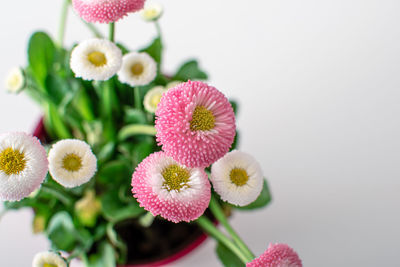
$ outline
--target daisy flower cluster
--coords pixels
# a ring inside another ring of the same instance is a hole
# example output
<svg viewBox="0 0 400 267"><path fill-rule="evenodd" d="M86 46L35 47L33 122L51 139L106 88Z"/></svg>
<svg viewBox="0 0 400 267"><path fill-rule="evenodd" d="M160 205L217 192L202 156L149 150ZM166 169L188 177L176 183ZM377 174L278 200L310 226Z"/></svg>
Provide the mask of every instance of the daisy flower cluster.
<svg viewBox="0 0 400 267"><path fill-rule="evenodd" d="M79 186L89 181L94 175L96 171L97 161L89 146L85 142L78 140L62 140L54 144L50 150L48 157L45 149L37 138L26 133L20 132L13 132L0 135L0 199L4 201L18 201L29 196L33 192L38 189L47 176L48 170L55 181L66 187L74 187Z"/></svg>
<svg viewBox="0 0 400 267"><path fill-rule="evenodd" d="M258 209L267 206L271 198L261 165L252 155L237 148L236 103L228 98L223 92L206 82L207 76L195 59L182 64L177 70L166 75L162 67L164 46L159 21L164 12L161 5L143 0L66 0L62 12L59 38L56 42L44 32L36 32L31 36L28 46L28 66L11 69L4 84L8 92L15 93L25 92L41 105L44 116L34 135L20 132L13 132L0 135L0 200L4 201L6 210L30 207L34 213L32 225L34 233L44 233L50 241L52 250L40 252L34 257L32 267L67 267L76 256L87 266L118 266L127 263L141 263L149 259L141 259L143 255L164 256L185 246L190 238L198 238L198 227L217 241L217 255L225 266L301 267L302 263L295 251L285 244L272 244L258 259L229 223L228 216L234 211ZM154 27L157 35L146 47L133 49L115 40L115 23L134 11ZM80 42L69 48L63 45L65 22L70 4L94 36ZM93 23L109 23L109 35L106 39ZM129 241L133 236L135 240L134 247Z"/></svg>

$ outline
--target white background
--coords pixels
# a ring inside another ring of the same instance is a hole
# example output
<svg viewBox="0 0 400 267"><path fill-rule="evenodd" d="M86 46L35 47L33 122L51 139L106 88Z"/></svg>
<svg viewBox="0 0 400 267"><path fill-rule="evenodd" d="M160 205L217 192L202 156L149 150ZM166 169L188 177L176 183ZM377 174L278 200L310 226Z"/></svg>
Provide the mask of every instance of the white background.
<svg viewBox="0 0 400 267"><path fill-rule="evenodd" d="M167 45L164 70L171 73L185 58L197 57L210 75L212 84L231 97L241 101L238 124L241 134L241 148L252 154L260 161L273 193L273 203L262 211L235 214L231 221L257 255L261 254L270 242L284 242L296 249L307 267L368 266L399 266L398 256L400 249L400 161L400 92L400 1L336 0L305 0L227 1L205 0L200 1L164 0L165 14L161 21ZM29 35L33 30L42 29L56 35L61 0L37 0L33 1L6 1L0 10L1 35L0 64L0 76L4 78L9 68L26 63L25 49ZM7 214L0 222L0 266L15 267L30 266L33 255L37 252L49 248L44 236L34 236L30 233L31 215L28 211ZM30 131L41 112L27 97L10 95L0 90L0 132L20 130ZM142 46L154 36L154 27L141 21L137 15L132 15L117 24L117 39L134 48ZM220 266L213 252L215 241L209 241L197 251L173 266ZM68 44L88 38L89 34L72 13L66 38Z"/></svg>

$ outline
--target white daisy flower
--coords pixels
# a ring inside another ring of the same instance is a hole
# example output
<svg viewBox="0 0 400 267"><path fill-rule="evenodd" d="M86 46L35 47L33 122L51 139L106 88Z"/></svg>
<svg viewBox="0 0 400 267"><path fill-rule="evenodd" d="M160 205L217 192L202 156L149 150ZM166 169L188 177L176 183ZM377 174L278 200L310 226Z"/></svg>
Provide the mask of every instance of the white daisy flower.
<svg viewBox="0 0 400 267"><path fill-rule="evenodd" d="M22 69L18 67L14 67L16 68L11 69L6 78L5 83L6 90L12 93L17 93L23 89L25 84L25 78Z"/></svg>
<svg viewBox="0 0 400 267"><path fill-rule="evenodd" d="M121 69L118 73L118 77L121 82L128 84L131 86L140 86L149 84L150 82L154 80L157 74L157 64L151 56L146 53L132 52L124 55Z"/></svg>
<svg viewBox="0 0 400 267"><path fill-rule="evenodd" d="M143 102L145 110L149 112L150 113L155 113L157 106L161 99L163 93L167 91L163 86L156 86L147 92L144 98L144 102Z"/></svg>
<svg viewBox="0 0 400 267"><path fill-rule="evenodd" d="M92 152L90 146L86 143L80 140L74 139L66 139L60 141L53 145L49 152L49 170L53 179L65 187L71 188L79 186L89 181L94 175L97 169L97 160L95 156Z"/></svg>
<svg viewBox="0 0 400 267"><path fill-rule="evenodd" d="M161 16L163 12L163 8L160 4L154 3L150 3L146 2L144 7L140 12L140 13L142 17L145 21L153 21L158 20Z"/></svg>
<svg viewBox="0 0 400 267"><path fill-rule="evenodd" d="M44 252L41 252L36 254L34 258L32 263L32 267L67 267L67 264L64 258L60 256L60 254L54 252L48 251Z"/></svg>
<svg viewBox="0 0 400 267"><path fill-rule="evenodd" d="M211 174L211 181L216 192L220 195L223 200L235 205L241 206L245 206L256 200L262 190L263 184L263 174L259 164L250 154L235 150L228 153L212 165Z"/></svg>
<svg viewBox="0 0 400 267"><path fill-rule="evenodd" d="M13 133L8 133L0 136L0 199L8 201L18 201L28 196L39 187L45 178L48 170L48 163L45 150L37 138L25 133L17 132Z"/></svg>
<svg viewBox="0 0 400 267"><path fill-rule="evenodd" d="M85 80L93 80L104 81L109 79L116 74L121 67L122 61L122 51L112 42L105 39L90 39L82 42L72 50L70 61L70 66L76 77L79 77Z"/></svg>

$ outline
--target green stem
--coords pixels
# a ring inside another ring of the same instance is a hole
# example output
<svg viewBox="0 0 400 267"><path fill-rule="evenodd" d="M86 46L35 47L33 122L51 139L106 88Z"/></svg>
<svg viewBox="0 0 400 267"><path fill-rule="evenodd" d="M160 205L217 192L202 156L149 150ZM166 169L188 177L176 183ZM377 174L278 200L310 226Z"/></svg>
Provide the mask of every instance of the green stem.
<svg viewBox="0 0 400 267"><path fill-rule="evenodd" d="M60 22L59 26L58 37L58 43L60 47L63 47L65 32L65 28L68 15L68 11L70 3L70 0L65 0L62 7Z"/></svg>
<svg viewBox="0 0 400 267"><path fill-rule="evenodd" d="M109 40L112 42L116 41L115 40L115 23L113 22L109 24Z"/></svg>
<svg viewBox="0 0 400 267"><path fill-rule="evenodd" d="M161 28L159 24L158 20L154 22L158 36L161 40L162 35L161 30Z"/></svg>
<svg viewBox="0 0 400 267"><path fill-rule="evenodd" d="M92 24L85 21L86 20L81 19L81 20L87 27L95 36L95 37L100 38L104 38L103 34Z"/></svg>
<svg viewBox="0 0 400 267"><path fill-rule="evenodd" d="M200 228L201 227L210 235L223 244L229 249L245 264L254 259L252 258L242 252L233 242L214 226L214 224L207 218L204 215L200 217L195 221L199 224Z"/></svg>
<svg viewBox="0 0 400 267"><path fill-rule="evenodd" d="M135 108L140 109L138 110L142 110L142 102L140 93L140 89L137 85L135 88L134 86L134 98Z"/></svg>
<svg viewBox="0 0 400 267"><path fill-rule="evenodd" d="M41 189L42 190L52 195L66 206L68 206L72 205L73 201L73 199L69 196L67 196L65 192L61 192L61 191L53 187L48 184L42 184Z"/></svg>
<svg viewBox="0 0 400 267"><path fill-rule="evenodd" d="M255 256L248 247L239 236L236 232L231 226L228 221L218 201L215 197L216 196L212 195L209 207L213 214L220 223L224 226L227 231L231 236L237 245L246 255L252 259L256 258L255 257Z"/></svg>
<svg viewBox="0 0 400 267"><path fill-rule="evenodd" d="M102 33L92 24L88 22L81 18L80 18L81 20L95 36L95 37L100 38L104 38ZM70 5L71 4L71 0L65 0L68 1Z"/></svg>
<svg viewBox="0 0 400 267"><path fill-rule="evenodd" d="M119 141L123 141L132 136L139 135L149 135L154 136L156 135L156 131L155 127L151 125L137 124L132 124L124 127L119 131L118 138Z"/></svg>

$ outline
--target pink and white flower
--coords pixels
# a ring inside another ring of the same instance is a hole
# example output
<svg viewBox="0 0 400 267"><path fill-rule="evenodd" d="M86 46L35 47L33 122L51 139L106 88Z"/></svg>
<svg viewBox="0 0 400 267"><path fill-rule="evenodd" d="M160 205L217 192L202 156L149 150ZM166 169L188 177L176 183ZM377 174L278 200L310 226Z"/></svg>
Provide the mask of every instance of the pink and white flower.
<svg viewBox="0 0 400 267"><path fill-rule="evenodd" d="M18 201L28 196L37 189L38 189L48 173L48 164L46 151L37 138L22 132L15 132L0 135L0 199L8 201Z"/></svg>
<svg viewBox="0 0 400 267"><path fill-rule="evenodd" d="M144 6L145 0L72 0L73 8L74 8L81 18L82 17L85 21L93 23L95 22L104 23L109 23L114 22L120 19L125 16L129 13L134 12L141 10Z"/></svg>
<svg viewBox="0 0 400 267"><path fill-rule="evenodd" d="M268 248L261 256L246 264L246 267L302 267L302 263L297 253L291 248L285 244L270 244Z"/></svg>
<svg viewBox="0 0 400 267"><path fill-rule="evenodd" d="M149 211L155 216L159 215L168 220L177 223L183 221L189 222L196 219L203 214L208 206L211 195L211 187L207 175L203 169L197 168L189 168L177 162L163 152L155 152L142 161L138 166L135 171L132 178L132 192L142 207Z"/></svg>
<svg viewBox="0 0 400 267"><path fill-rule="evenodd" d="M190 167L204 167L208 166L220 158L228 152L233 142L236 130L234 113L231 105L226 97L219 91L215 88L199 81L190 81L180 84L166 92L161 99L156 112L156 120L155 125L157 132L157 140L159 144L166 153L180 163Z"/></svg>

